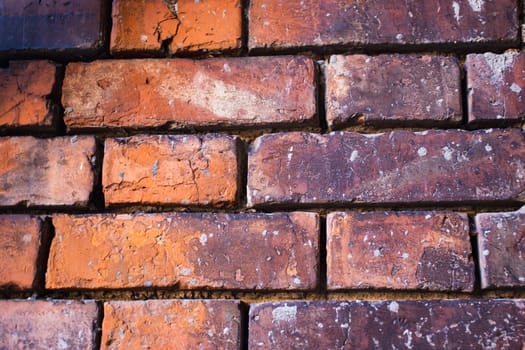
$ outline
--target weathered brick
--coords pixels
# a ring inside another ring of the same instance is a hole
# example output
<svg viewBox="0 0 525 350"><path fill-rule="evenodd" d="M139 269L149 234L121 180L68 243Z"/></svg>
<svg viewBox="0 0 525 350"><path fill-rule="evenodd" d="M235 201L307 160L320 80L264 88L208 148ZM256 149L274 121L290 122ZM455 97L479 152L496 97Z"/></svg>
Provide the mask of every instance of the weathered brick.
<svg viewBox="0 0 525 350"><path fill-rule="evenodd" d="M103 10L103 0L97 0L76 2L44 0L38 1L20 1L8 0L2 2L2 7L0 11L0 33L4 33L0 37L0 51L10 54L9 50L16 50L20 52L30 50L55 50L55 52L62 52L66 49L72 52L87 54L95 53L103 44L103 38L104 32L102 18Z"/></svg>
<svg viewBox="0 0 525 350"><path fill-rule="evenodd" d="M345 289L368 288L450 290L472 291L474 282L474 266L472 261L468 219L466 214L447 212L337 212L327 215L327 284L329 289Z"/></svg>
<svg viewBox="0 0 525 350"><path fill-rule="evenodd" d="M36 282L38 257L41 241L43 234L43 223L40 218L27 215L0 215L0 261L2 261L2 269L0 269L0 286L7 287L14 287L18 289L30 289L34 287Z"/></svg>
<svg viewBox="0 0 525 350"><path fill-rule="evenodd" d="M0 206L12 206L24 204L28 206L61 206L70 205L83 206L87 205L93 188L94 178L94 171L91 164L95 161L95 138L87 136L74 136L72 137L60 137L49 139L39 139L31 137L8 137L0 138L0 161L3 165L0 169Z"/></svg>
<svg viewBox="0 0 525 350"><path fill-rule="evenodd" d="M150 349L240 349L240 326L241 318L238 301L232 300L148 300L146 301L113 301L104 303L104 318L102 332L102 349L137 349L146 347Z"/></svg>
<svg viewBox="0 0 525 350"><path fill-rule="evenodd" d="M111 52L114 54L141 51L162 53L167 49L171 54L180 52L240 49L241 45L241 6L239 0L210 0L204 1L182 0L115 0L113 4L113 24L111 36Z"/></svg>
<svg viewBox="0 0 525 350"><path fill-rule="evenodd" d="M56 69L54 65L46 61L12 61L7 69L0 69L0 90L2 93L0 96L0 128L11 127L31 126L36 127L51 127L57 110L55 106L47 99L52 92L55 81L55 73Z"/></svg>
<svg viewBox="0 0 525 350"><path fill-rule="evenodd" d="M325 301L264 303L251 305L249 317L249 349L258 349L413 349L521 349L525 339L525 299L486 299L484 300L427 300L383 301Z"/></svg>
<svg viewBox="0 0 525 350"><path fill-rule="evenodd" d="M1 300L0 305L2 312L0 319L0 348L5 349L61 349L90 350L95 348L95 335L98 324L98 313L96 303L91 301L63 301Z"/></svg>
<svg viewBox="0 0 525 350"><path fill-rule="evenodd" d="M523 119L525 116L525 52L507 52L502 54L495 54L491 53L467 55L465 66L467 73L468 102L469 114L469 122L481 122L489 120L510 119Z"/></svg>
<svg viewBox="0 0 525 350"><path fill-rule="evenodd" d="M315 121L315 68L312 60L305 57L280 56L276 57L223 58L196 61L183 59L106 60L89 63L72 63L67 66L63 89L64 121L69 128L125 127L132 128L157 127L162 126L172 128L216 126L237 126L311 123Z"/></svg>
<svg viewBox="0 0 525 350"><path fill-rule="evenodd" d="M457 60L451 57L408 55L381 55L377 56L355 55L347 56L333 55L326 64L326 111L328 123L331 127L352 123L361 122L369 124L395 122L410 124L456 125L462 120L460 74Z"/></svg>
<svg viewBox="0 0 525 350"><path fill-rule="evenodd" d="M484 213L476 215L475 220L476 224L481 283L481 288L521 287L525 286L525 257L523 256L525 252L525 207L516 212L500 213Z"/></svg>
<svg viewBox="0 0 525 350"><path fill-rule="evenodd" d="M524 165L525 147L524 136L519 129L497 130L490 129L471 132L456 130L433 130L421 132L397 131L372 135L344 132L336 132L326 135L294 132L266 135L256 139L249 150L248 171L248 202L249 206L279 203L300 203L313 204L334 203L471 202L515 199L524 201L525 181Z"/></svg>
<svg viewBox="0 0 525 350"><path fill-rule="evenodd" d="M114 215L109 214L72 216L59 214L53 218L56 234L51 246L46 284L49 289L82 288L93 289L108 288L161 287L232 289L313 289L317 284L318 262L318 217L316 213L290 213L260 214L196 214L180 213L158 214Z"/></svg>
<svg viewBox="0 0 525 350"><path fill-rule="evenodd" d="M215 134L209 134L204 136L190 135L142 135L126 138L111 138L106 140L102 182L106 205L133 203L148 204L230 206L237 200L238 186L237 151L237 137Z"/></svg>
<svg viewBox="0 0 525 350"><path fill-rule="evenodd" d="M485 1L413 0L401 2L377 0L361 1L357 0L345 1L327 0L311 1L261 0L252 0L249 6L249 48L284 48L302 46L343 45L365 45L444 44L450 45L492 43L499 45L505 43L516 43L519 31L517 4L514 0Z"/></svg>

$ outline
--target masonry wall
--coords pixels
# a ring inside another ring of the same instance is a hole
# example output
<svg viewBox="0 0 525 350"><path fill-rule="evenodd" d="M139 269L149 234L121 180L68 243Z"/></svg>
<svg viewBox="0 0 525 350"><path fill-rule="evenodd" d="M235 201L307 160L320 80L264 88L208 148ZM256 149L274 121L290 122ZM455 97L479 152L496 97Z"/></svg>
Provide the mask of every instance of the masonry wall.
<svg viewBox="0 0 525 350"><path fill-rule="evenodd" d="M0 308L0 349L344 349L423 348L452 349L522 349L525 345L525 53L523 49L524 3L516 0L363 1L203 0L27 1L0 4Z"/></svg>

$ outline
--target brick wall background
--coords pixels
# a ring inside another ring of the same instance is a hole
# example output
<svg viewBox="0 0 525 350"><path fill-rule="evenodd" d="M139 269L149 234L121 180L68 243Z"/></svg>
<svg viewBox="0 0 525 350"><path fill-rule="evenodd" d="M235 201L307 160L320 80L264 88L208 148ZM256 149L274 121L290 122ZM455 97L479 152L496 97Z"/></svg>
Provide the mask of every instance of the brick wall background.
<svg viewBox="0 0 525 350"><path fill-rule="evenodd" d="M525 344L525 100L524 4L522 0L295 1L273 0L169 0L5 1L0 6L0 308L0 349L401 349L522 349Z"/></svg>

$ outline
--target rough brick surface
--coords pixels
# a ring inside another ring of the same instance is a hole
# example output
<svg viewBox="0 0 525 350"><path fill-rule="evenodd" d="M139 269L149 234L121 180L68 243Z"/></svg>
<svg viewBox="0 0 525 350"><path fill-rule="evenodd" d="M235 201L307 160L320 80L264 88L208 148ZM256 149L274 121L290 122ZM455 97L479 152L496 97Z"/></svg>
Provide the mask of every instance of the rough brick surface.
<svg viewBox="0 0 525 350"><path fill-rule="evenodd" d="M0 138L0 164L4 165L0 169L0 206L11 206L23 204L30 206L62 206L69 205L86 206L93 188L94 176L92 165L95 161L95 141L93 137L85 136L75 137L61 137L49 139L39 139L31 137L9 137Z"/></svg>
<svg viewBox="0 0 525 350"><path fill-rule="evenodd" d="M386 3L382 0L362 1L355 0L349 1L323 0L317 1L256 0L250 1L249 18L249 45L251 49L264 47L283 48L301 46L313 46L347 44L352 45L385 44L431 44L484 43L502 40L516 42L519 30L516 1L511 0L489 1L455 1L449 0L431 1L411 0L399 3L393 1Z"/></svg>
<svg viewBox="0 0 525 350"><path fill-rule="evenodd" d="M457 124L462 121L460 74L458 61L451 57L407 55L381 55L377 56L355 55L347 56L333 55L326 64L326 113L329 126L335 126L358 122L383 124L393 122L408 124L426 124L449 125Z"/></svg>
<svg viewBox="0 0 525 350"><path fill-rule="evenodd" d="M352 301L348 302L330 301L290 302L251 304L249 320L249 349L392 349L517 349L521 349L525 339L525 300L490 299L488 300L378 301Z"/></svg>
<svg viewBox="0 0 525 350"><path fill-rule="evenodd" d="M92 215L77 216L59 215L53 218L56 236L52 243L47 273L46 286L52 289L75 288L120 288L177 286L182 289L201 288L234 289L312 289L317 285L318 262L318 214L298 213L254 214L182 214Z"/></svg>
<svg viewBox="0 0 525 350"><path fill-rule="evenodd" d="M507 52L502 54L498 54L488 53L467 55L465 66L467 73L467 87L469 91L468 97L469 117L469 122L480 122L488 120L505 119L517 119L525 117L525 52Z"/></svg>
<svg viewBox="0 0 525 350"><path fill-rule="evenodd" d="M108 60L89 63L73 63L68 65L63 89L64 121L69 128L119 127L138 128L166 126L172 128L188 127L268 125L313 122L315 113L315 69L311 59L304 57L281 56L277 57L224 58L195 61L182 59Z"/></svg>
<svg viewBox="0 0 525 350"><path fill-rule="evenodd" d="M113 54L138 51L161 52L167 49L171 53L194 51L200 51L238 49L241 45L241 6L239 0L208 0L204 1L182 0L177 1L149 0L115 0L113 4L113 24L111 36L111 50ZM167 6L171 3L176 4Z"/></svg>
<svg viewBox="0 0 525 350"><path fill-rule="evenodd" d="M525 139L520 129L466 132L458 130L434 130L422 132L395 131L381 134L367 135L345 132L337 132L326 135L303 133L280 133L262 136L255 140L249 152L248 171L248 205L282 203L379 203L484 201L512 199L522 200L525 189L524 157L525 151Z"/></svg>
<svg viewBox="0 0 525 350"><path fill-rule="evenodd" d="M214 206L231 205L236 201L238 189L237 148L237 138L231 136L215 134L208 134L204 136L190 135L186 136L156 135L142 135L126 138L106 139L102 181L106 205L131 203L179 205L207 205Z"/></svg>
<svg viewBox="0 0 525 350"><path fill-rule="evenodd" d="M14 49L19 51L30 50L72 49L87 53L93 53L102 46L103 29L102 18L102 0L96 0L76 2L46 0L36 1L25 0L21 1L6 0L2 2L2 7L0 11L0 33L4 33L0 38L0 52Z"/></svg>
<svg viewBox="0 0 525 350"><path fill-rule="evenodd" d="M516 212L498 213L484 213L476 215L475 220L476 224L481 283L482 288L521 287L525 286L525 207L521 210Z"/></svg>
<svg viewBox="0 0 525 350"><path fill-rule="evenodd" d="M34 286L37 269L37 261L42 235L42 221L40 218L27 215L0 215L0 261L2 261L2 269L0 269L0 286L14 287L18 289L29 289Z"/></svg>
<svg viewBox="0 0 525 350"><path fill-rule="evenodd" d="M450 212L338 212L327 215L327 284L329 289L380 288L401 289L457 290L472 291L474 284L474 266L472 262L468 220L467 215Z"/></svg>
<svg viewBox="0 0 525 350"><path fill-rule="evenodd" d="M98 313L96 303L89 301L41 301L19 300L1 300L0 305L2 312L0 319L0 349L62 349L91 350L95 348L94 342L96 329L98 325Z"/></svg>
<svg viewBox="0 0 525 350"><path fill-rule="evenodd" d="M7 69L0 69L0 90L2 93L0 96L0 127L40 126L45 127L51 127L56 109L47 98L52 92L55 79L55 66L49 62L43 61L12 61Z"/></svg>
<svg viewBox="0 0 525 350"><path fill-rule="evenodd" d="M137 349L147 347L151 349L240 349L240 326L241 318L238 301L228 300L151 300L147 301L116 301L104 303L104 317L102 333L102 349Z"/></svg>

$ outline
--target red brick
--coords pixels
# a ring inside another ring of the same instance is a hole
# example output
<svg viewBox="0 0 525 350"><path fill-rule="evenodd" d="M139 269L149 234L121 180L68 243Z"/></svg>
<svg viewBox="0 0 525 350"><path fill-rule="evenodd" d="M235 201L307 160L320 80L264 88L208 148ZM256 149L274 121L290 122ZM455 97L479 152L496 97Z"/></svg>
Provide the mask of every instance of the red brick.
<svg viewBox="0 0 525 350"><path fill-rule="evenodd" d="M96 303L91 301L64 301L1 300L0 305L3 314L0 320L0 348L5 349L61 349L90 350L95 348L95 335L98 324L98 313Z"/></svg>
<svg viewBox="0 0 525 350"><path fill-rule="evenodd" d="M56 236L52 243L47 273L47 287L51 289L85 288L90 289L150 287L178 287L182 289L202 288L223 289L255 289L259 290L276 289L313 289L317 284L318 262L318 217L316 213L290 213L260 214L196 214L180 213L158 214L114 215L107 214L70 216L66 215L56 215L53 220Z"/></svg>
<svg viewBox="0 0 525 350"><path fill-rule="evenodd" d="M311 1L261 0L252 0L249 6L249 48L285 48L301 46L342 45L361 45L446 44L451 45L491 43L498 45L517 42L519 28L516 2L512 0L486 1L456 1L450 0L430 1L413 0L398 2L377 0L361 1L357 0L343 1L327 0Z"/></svg>
<svg viewBox="0 0 525 350"><path fill-rule="evenodd" d="M340 212L332 213L327 216L327 267L328 289L349 289L368 288L450 290L472 291L474 282L474 266L472 261L468 219L466 214L447 212L432 212Z"/></svg>
<svg viewBox="0 0 525 350"><path fill-rule="evenodd" d="M368 135L346 132L337 132L325 135L294 132L266 135L256 139L249 150L248 171L248 205L304 203L309 204L340 203L388 203L475 202L513 199L524 200L525 182L524 164L525 144L524 136L519 129L500 130L496 129L471 132L456 130L433 130L421 132L397 131L380 134Z"/></svg>
<svg viewBox="0 0 525 350"><path fill-rule="evenodd" d="M145 301L113 301L104 303L104 318L102 332L102 349L137 349L146 347L150 349L240 349L240 326L241 318L238 301L230 300L149 300Z"/></svg>
<svg viewBox="0 0 525 350"><path fill-rule="evenodd" d="M52 49L57 53L72 52L86 54L92 54L102 47L104 30L102 19L104 9L102 0L96 0L75 2L47 0L35 1L25 1L3 0L0 15L0 33L4 33L0 37L0 52L5 51L8 55L14 52L35 51L41 53Z"/></svg>
<svg viewBox="0 0 525 350"><path fill-rule="evenodd" d="M482 288L525 287L525 207L520 210L515 212L489 213L484 213L476 215L477 244L478 248L481 282Z"/></svg>
<svg viewBox="0 0 525 350"><path fill-rule="evenodd" d="M43 223L40 218L27 215L0 215L0 261L2 261L2 269L0 269L0 286L13 287L20 289L32 289L36 284L38 256L43 234Z"/></svg>
<svg viewBox="0 0 525 350"><path fill-rule="evenodd" d="M381 55L377 56L355 55L347 56L333 55L326 64L326 111L328 123L330 127L359 122L363 122L369 124L395 122L406 124L458 125L462 120L460 74L458 62L453 57L406 55Z"/></svg>
<svg viewBox="0 0 525 350"><path fill-rule="evenodd" d="M237 151L237 137L215 134L209 134L204 136L192 135L142 135L126 138L106 139L102 182L106 205L137 203L148 204L231 206L237 200L238 186Z"/></svg>
<svg viewBox="0 0 525 350"><path fill-rule="evenodd" d="M87 136L76 136L72 137L60 137L49 139L39 139L31 137L9 137L0 138L0 164L4 165L0 169L0 206L13 206L17 205L38 206L64 206L69 205L86 206L93 188L94 178L94 171L91 164L95 162L95 154L96 148L94 138Z"/></svg>
<svg viewBox="0 0 525 350"><path fill-rule="evenodd" d="M69 128L125 127L132 128L157 127L180 128L188 127L268 125L315 122L315 68L311 59L303 57L282 56L277 57L223 58L195 61L183 59L106 60L89 63L72 63L67 66L63 89L64 121Z"/></svg>
<svg viewBox="0 0 525 350"><path fill-rule="evenodd" d="M182 0L175 1L165 0L115 0L113 4L113 24L111 36L111 52L114 54L138 51L155 52L161 53L167 49L169 53L241 49L241 6L239 0L210 0L204 1ZM166 4L171 2L177 4L170 9Z"/></svg>
<svg viewBox="0 0 525 350"><path fill-rule="evenodd" d="M486 299L484 300L415 300L393 301L309 301L265 303L251 305L249 319L249 349L424 349L521 349L525 340L525 299Z"/></svg>
<svg viewBox="0 0 525 350"><path fill-rule="evenodd" d="M31 126L48 127L52 126L56 111L56 107L47 99L52 92L55 81L55 73L56 69L54 65L46 61L12 61L7 69L0 69L0 90L2 93L0 96L0 127L10 127Z"/></svg>
<svg viewBox="0 0 525 350"><path fill-rule="evenodd" d="M512 120L525 118L525 53L521 52L507 52L503 54L495 54L491 53L467 55L465 66L467 73L468 103L469 111L469 122L481 122L491 120L508 119Z"/></svg>

